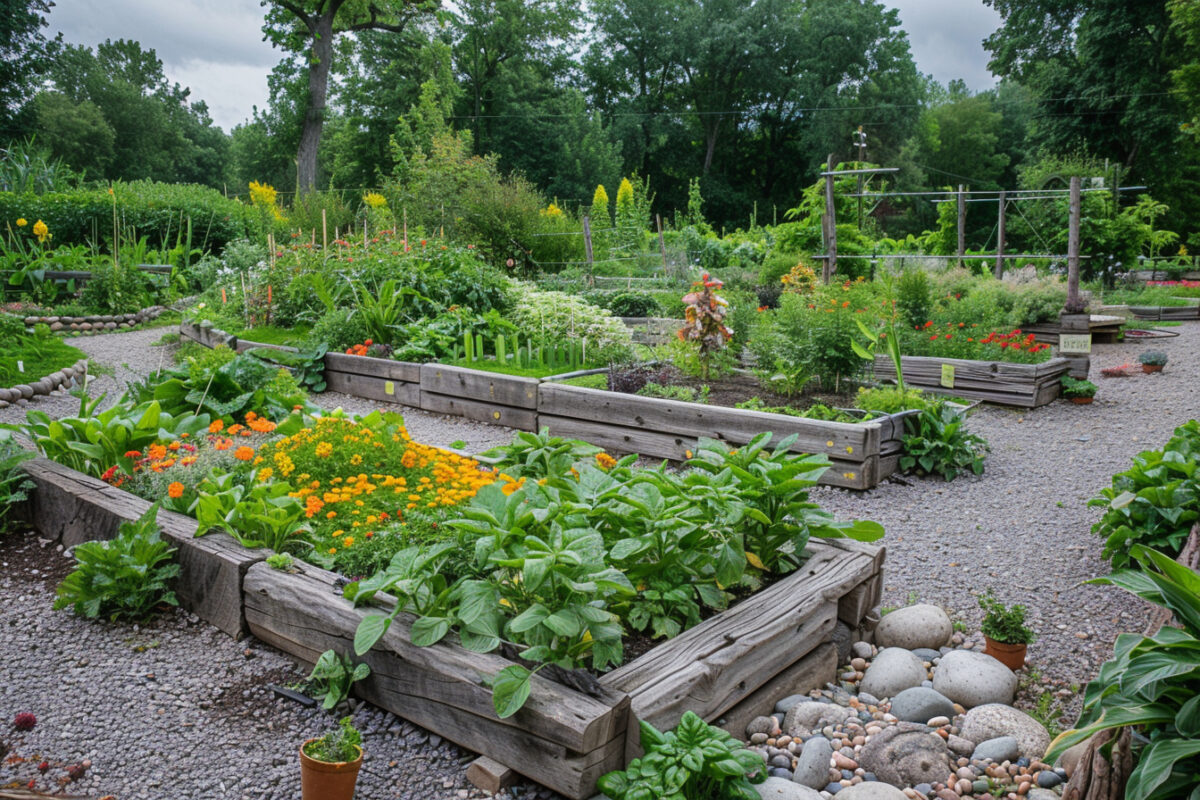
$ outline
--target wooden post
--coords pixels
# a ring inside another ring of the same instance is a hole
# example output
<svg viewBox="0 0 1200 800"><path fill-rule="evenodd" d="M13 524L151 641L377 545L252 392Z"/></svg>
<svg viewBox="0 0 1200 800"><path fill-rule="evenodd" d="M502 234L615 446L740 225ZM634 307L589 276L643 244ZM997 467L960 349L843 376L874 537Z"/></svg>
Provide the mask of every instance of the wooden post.
<svg viewBox="0 0 1200 800"><path fill-rule="evenodd" d="M662 223L660 214L656 214L655 216L657 232L664 272L664 277L668 269L667 254L666 254Z"/></svg>
<svg viewBox="0 0 1200 800"><path fill-rule="evenodd" d="M1068 243L1068 294L1065 307L1060 317L1060 337L1070 336L1078 338L1085 336L1089 338L1087 352L1063 353L1067 339L1060 338L1060 354L1071 361L1069 374L1076 379L1086 379L1090 370L1090 317L1079 295L1079 261L1081 206L1080 200L1081 180L1076 176L1070 179L1070 201Z"/></svg>
<svg viewBox="0 0 1200 800"><path fill-rule="evenodd" d="M1006 242L1006 192L1001 190L999 194L998 203L999 208L998 213L998 227L997 252L994 273L996 278L999 279L1003 277L1003 265Z"/></svg>
<svg viewBox="0 0 1200 800"><path fill-rule="evenodd" d="M1069 313L1080 313L1083 309L1079 295L1079 282L1080 260L1079 256L1080 240L1081 208L1081 180L1079 176L1073 176L1070 181L1070 193L1068 245L1068 295L1066 308Z"/></svg>
<svg viewBox="0 0 1200 800"><path fill-rule="evenodd" d="M590 216L585 214L582 219L582 224L585 248L585 256L587 264L587 281L589 286L594 286L593 263L593 248L590 225Z"/></svg>
<svg viewBox="0 0 1200 800"><path fill-rule="evenodd" d="M957 262L959 267L962 267L965 253L965 210L964 186L960 184L958 187L957 197Z"/></svg>
<svg viewBox="0 0 1200 800"><path fill-rule="evenodd" d="M323 207L322 212L322 230L323 252L327 251L328 249L327 222L326 211Z"/></svg>
<svg viewBox="0 0 1200 800"><path fill-rule="evenodd" d="M837 248L836 215L834 197L834 178L833 174L826 174L825 179L826 214L823 220L826 230L827 257L824 261L823 270L823 283L829 284L836 270ZM834 173L834 156L830 154L827 160L827 173Z"/></svg>

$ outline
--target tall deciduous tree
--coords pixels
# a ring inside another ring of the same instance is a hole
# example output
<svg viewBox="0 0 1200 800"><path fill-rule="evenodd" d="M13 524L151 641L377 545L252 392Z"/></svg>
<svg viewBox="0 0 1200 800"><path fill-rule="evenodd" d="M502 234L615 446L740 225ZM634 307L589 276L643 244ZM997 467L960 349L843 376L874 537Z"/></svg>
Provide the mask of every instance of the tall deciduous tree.
<svg viewBox="0 0 1200 800"><path fill-rule="evenodd" d="M36 92L36 78L47 68L54 42L48 42L40 32L47 24L45 16L55 4L49 0L0 0L0 140L7 139L24 132L21 119L23 109Z"/></svg>
<svg viewBox="0 0 1200 800"><path fill-rule="evenodd" d="M261 4L268 9L264 31L267 39L289 51L306 54L308 63L308 97L297 152L297 185L302 192L316 187L318 152L325 117L335 38L341 34L362 31L384 31L402 34L410 24L435 10L439 4L438 0L261 0Z"/></svg>

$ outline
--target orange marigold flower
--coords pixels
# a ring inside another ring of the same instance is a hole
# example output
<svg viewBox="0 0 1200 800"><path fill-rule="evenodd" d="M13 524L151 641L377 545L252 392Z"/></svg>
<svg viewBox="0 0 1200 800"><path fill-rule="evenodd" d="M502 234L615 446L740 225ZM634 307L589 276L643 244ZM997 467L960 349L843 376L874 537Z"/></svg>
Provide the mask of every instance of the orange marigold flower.
<svg viewBox="0 0 1200 800"><path fill-rule="evenodd" d="M103 481L107 482L111 480L116 473L119 468L115 465L109 468L100 476Z"/></svg>
<svg viewBox="0 0 1200 800"><path fill-rule="evenodd" d="M617 460L607 453L598 453L595 457L599 467L606 470L612 468L617 464Z"/></svg>
<svg viewBox="0 0 1200 800"><path fill-rule="evenodd" d="M139 450L130 450L125 453L123 457L133 459L140 458L142 454Z"/></svg>
<svg viewBox="0 0 1200 800"><path fill-rule="evenodd" d="M167 453L167 449L161 444L152 444L147 451L147 458L154 460L160 460L166 457Z"/></svg>
<svg viewBox="0 0 1200 800"><path fill-rule="evenodd" d="M172 441L168 446L169 450L174 452L179 450L182 444L178 441Z"/></svg>
<svg viewBox="0 0 1200 800"><path fill-rule="evenodd" d="M234 454L235 458L242 461L250 461L254 456L254 449L245 445L238 447Z"/></svg>
<svg viewBox="0 0 1200 800"><path fill-rule="evenodd" d="M168 485L168 496L173 499L177 499L182 496L185 486L181 483L177 481Z"/></svg>
<svg viewBox="0 0 1200 800"><path fill-rule="evenodd" d="M219 432L224 429L224 424L223 420L218 418L211 423L208 428L208 432L212 434L220 433Z"/></svg>

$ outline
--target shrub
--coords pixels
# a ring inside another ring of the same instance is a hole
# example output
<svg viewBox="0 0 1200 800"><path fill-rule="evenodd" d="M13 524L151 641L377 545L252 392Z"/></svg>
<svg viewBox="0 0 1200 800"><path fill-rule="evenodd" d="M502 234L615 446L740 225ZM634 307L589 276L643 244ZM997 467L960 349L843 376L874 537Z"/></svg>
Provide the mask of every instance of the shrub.
<svg viewBox="0 0 1200 800"><path fill-rule="evenodd" d="M578 297L559 292L545 292L523 283L516 283L512 293L514 303L508 318L538 346L553 346L568 340L587 340L588 362L599 362L622 359L630 352L632 345L630 333L623 323L606 310L596 308Z"/></svg>
<svg viewBox="0 0 1200 800"><path fill-rule="evenodd" d="M14 220L20 217L45 220L58 244L84 244L95 239L98 231L101 239L112 239L114 197L119 218L123 227L136 229L138 236L145 236L152 246L173 245L178 233L192 219L193 245L202 249L220 251L229 242L237 238L262 235L254 210L235 200L228 199L217 190L197 185L171 184L146 181L113 184L113 194L102 188L49 193L37 195L0 192L0 219Z"/></svg>
<svg viewBox="0 0 1200 800"><path fill-rule="evenodd" d="M923 325L929 318L932 303L931 288L928 277L923 269L917 268L904 271L899 280L897 287L897 305L904 320L909 327L917 327Z"/></svg>
<svg viewBox="0 0 1200 800"><path fill-rule="evenodd" d="M855 398L855 407L867 411L871 411L887 414L892 414L911 409L926 409L930 403L919 388L907 388L902 391L893 386L885 386L873 388L860 388Z"/></svg>
<svg viewBox="0 0 1200 800"><path fill-rule="evenodd" d="M623 317L651 317L658 316L660 312L659 304L655 298L647 294L639 292L622 292L612 297L607 303L607 307L614 316Z"/></svg>
<svg viewBox="0 0 1200 800"><path fill-rule="evenodd" d="M801 260L801 255L796 252L772 250L764 259L762 267L759 272L759 283L764 286L776 286L781 283L781 279L791 271Z"/></svg>
<svg viewBox="0 0 1200 800"><path fill-rule="evenodd" d="M149 305L152 298L151 284L148 275L131 264L122 262L118 265L112 259L101 258L95 260L90 268L91 278L84 284L80 297L81 303L94 312L113 314L136 311Z"/></svg>
<svg viewBox="0 0 1200 800"><path fill-rule="evenodd" d="M364 318L356 313L354 309L336 308L326 312L317 320L308 336L309 341L327 345L330 351L340 352L351 346L362 342L369 338L368 330Z"/></svg>
<svg viewBox="0 0 1200 800"><path fill-rule="evenodd" d="M179 574L180 566L170 561L175 550L160 538L156 519L159 507L155 503L138 521L122 523L117 538L107 542L84 542L74 549L77 566L58 587L54 607L58 610L71 606L76 614L90 619L103 615L115 620L123 617L135 620L146 618L159 604L177 605L176 597L167 585Z"/></svg>
<svg viewBox="0 0 1200 800"><path fill-rule="evenodd" d="M759 366L774 373L791 373L805 365L810 373L819 377L822 388L832 391L861 368L862 362L852 348L853 337L858 334L854 309L836 304L820 307L815 299L787 293L781 299L779 308L770 314L763 313L754 323L749 348L757 358Z"/></svg>

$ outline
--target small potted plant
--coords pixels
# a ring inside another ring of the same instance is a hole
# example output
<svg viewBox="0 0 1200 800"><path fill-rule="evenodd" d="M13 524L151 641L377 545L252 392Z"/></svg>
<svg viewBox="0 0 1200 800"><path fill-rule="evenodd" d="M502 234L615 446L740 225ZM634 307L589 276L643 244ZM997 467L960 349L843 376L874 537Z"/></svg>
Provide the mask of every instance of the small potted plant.
<svg viewBox="0 0 1200 800"><path fill-rule="evenodd" d="M1091 404L1098 387L1088 380L1077 380L1065 374L1061 379L1063 397L1077 404Z"/></svg>
<svg viewBox="0 0 1200 800"><path fill-rule="evenodd" d="M302 800L352 800L363 756L360 733L354 728L351 716L340 719L339 726L327 732L321 737L307 740L300 748Z"/></svg>
<svg viewBox="0 0 1200 800"><path fill-rule="evenodd" d="M1161 372L1167 362L1168 358L1165 352L1154 350L1150 350L1142 353L1138 356L1138 360L1142 367L1143 373L1150 373Z"/></svg>
<svg viewBox="0 0 1200 800"><path fill-rule="evenodd" d="M1015 672L1024 665L1028 643L1034 642L1035 634L1025 625L1026 607L1019 604L1008 607L998 600L990 589L979 597L979 606L986 612L981 626L986 642L985 654L994 657Z"/></svg>

